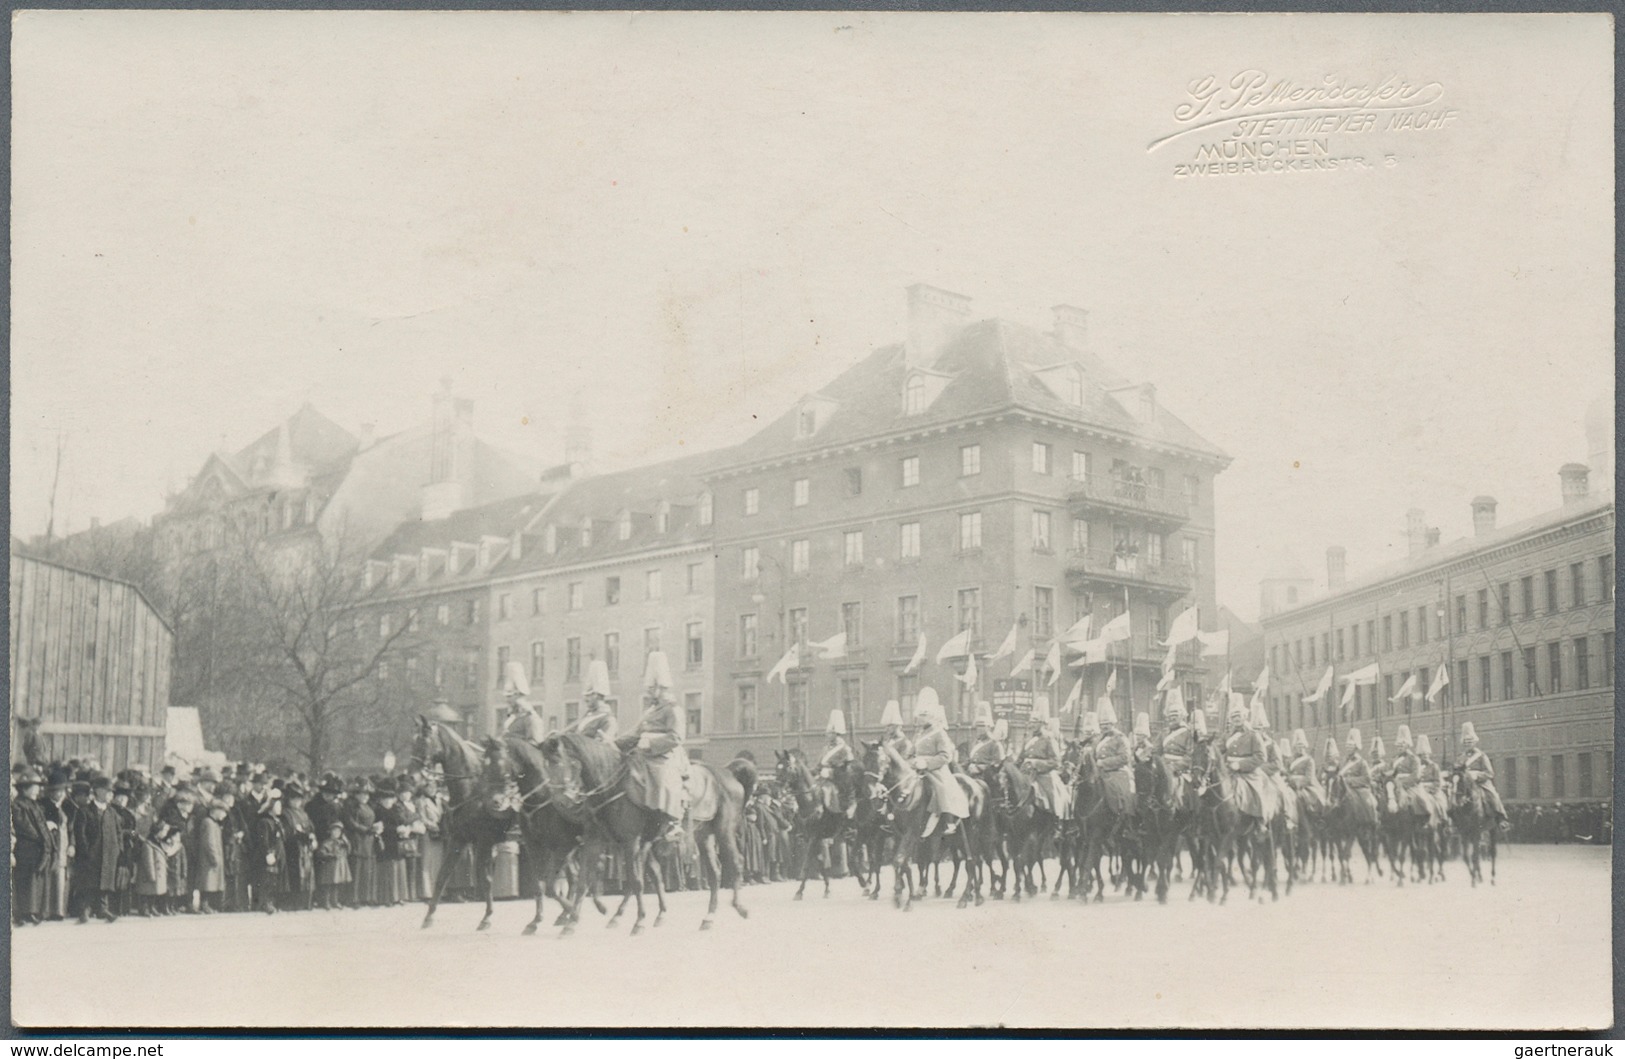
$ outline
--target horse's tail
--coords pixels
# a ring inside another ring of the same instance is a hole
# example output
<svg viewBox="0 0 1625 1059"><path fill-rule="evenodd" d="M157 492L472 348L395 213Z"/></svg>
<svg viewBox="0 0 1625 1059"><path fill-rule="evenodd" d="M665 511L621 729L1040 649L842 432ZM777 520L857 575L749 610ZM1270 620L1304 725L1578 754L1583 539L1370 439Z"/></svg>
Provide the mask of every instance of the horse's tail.
<svg viewBox="0 0 1625 1059"><path fill-rule="evenodd" d="M726 765L727 770L742 786L746 802L752 797L758 778L758 771L754 763L745 757L736 757Z"/></svg>

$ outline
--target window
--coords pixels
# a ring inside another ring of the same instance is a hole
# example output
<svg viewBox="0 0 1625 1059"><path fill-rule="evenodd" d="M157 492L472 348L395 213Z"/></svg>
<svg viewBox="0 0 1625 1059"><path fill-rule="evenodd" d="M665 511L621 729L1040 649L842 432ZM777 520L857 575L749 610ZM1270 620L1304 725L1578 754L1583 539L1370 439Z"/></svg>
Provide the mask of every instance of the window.
<svg viewBox="0 0 1625 1059"><path fill-rule="evenodd" d="M685 736L697 736L701 734L702 716L702 695L698 692L689 692L684 695L686 729Z"/></svg>
<svg viewBox="0 0 1625 1059"><path fill-rule="evenodd" d="M1565 757L1561 754L1556 754L1551 757L1552 765L1552 797L1559 799L1566 797Z"/></svg>
<svg viewBox="0 0 1625 1059"><path fill-rule="evenodd" d="M849 727L855 727L862 719L862 676L841 677L839 688L839 700Z"/></svg>
<svg viewBox="0 0 1625 1059"><path fill-rule="evenodd" d="M1182 561L1192 574L1199 573L1199 558L1196 539L1188 537L1181 537L1181 543Z"/></svg>
<svg viewBox="0 0 1625 1059"><path fill-rule="evenodd" d="M1303 642L1301 639L1294 642L1293 647L1293 663L1295 669L1302 669L1304 664L1303 647Z"/></svg>
<svg viewBox="0 0 1625 1059"><path fill-rule="evenodd" d="M1483 629L1489 628L1490 624L1489 597L1488 589L1479 589L1477 593L1477 614L1478 628Z"/></svg>
<svg viewBox="0 0 1625 1059"><path fill-rule="evenodd" d="M1539 686L1537 668L1537 657L1536 648L1532 647L1523 648L1523 660L1526 694L1529 698L1539 695Z"/></svg>
<svg viewBox="0 0 1625 1059"><path fill-rule="evenodd" d="M551 524L545 527L544 536L544 546L547 554L554 554L557 550L558 544L557 527Z"/></svg>
<svg viewBox="0 0 1625 1059"><path fill-rule="evenodd" d="M1598 575L1602 601L1610 601L1614 600L1614 588L1613 561L1611 556L1600 556L1598 560Z"/></svg>
<svg viewBox="0 0 1625 1059"><path fill-rule="evenodd" d="M1147 468L1145 472L1146 483L1152 496L1159 498L1165 495L1165 478L1163 470L1159 468Z"/></svg>
<svg viewBox="0 0 1625 1059"><path fill-rule="evenodd" d="M1360 625L1357 623L1350 627L1350 657L1355 658L1360 657Z"/></svg>
<svg viewBox="0 0 1625 1059"><path fill-rule="evenodd" d="M1150 633L1153 638L1160 641L1166 634L1166 608L1159 604L1152 604L1150 608ZM1314 644L1311 638L1311 649Z"/></svg>
<svg viewBox="0 0 1625 1059"><path fill-rule="evenodd" d="M1594 796L1592 761L1592 755L1588 752L1581 752L1577 754L1578 797L1587 798Z"/></svg>
<svg viewBox="0 0 1625 1059"><path fill-rule="evenodd" d="M1417 683L1412 698L1412 702L1420 702L1420 708L1425 711L1432 708L1426 697L1426 692L1430 686L1431 672L1430 667L1421 667L1417 672ZM1409 702L1406 709L1409 709Z"/></svg>
<svg viewBox="0 0 1625 1059"><path fill-rule="evenodd" d="M1146 537L1147 553L1147 562L1154 567L1159 567L1163 564L1165 547L1165 536L1158 532L1148 532Z"/></svg>
<svg viewBox="0 0 1625 1059"><path fill-rule="evenodd" d="M979 475L981 467L980 456L980 444L974 444L961 447L961 476Z"/></svg>
<svg viewBox="0 0 1625 1059"><path fill-rule="evenodd" d="M912 647L917 643L919 636L919 597L915 595L904 595L897 598L896 615L896 641L899 646Z"/></svg>
<svg viewBox="0 0 1625 1059"><path fill-rule="evenodd" d="M496 678L497 686L501 687L505 679L510 657L510 649L506 646L498 646L496 657Z"/></svg>
<svg viewBox="0 0 1625 1059"><path fill-rule="evenodd" d="M800 539L792 542L791 547L791 569L792 573L802 574L807 572L809 567L809 542L805 539Z"/></svg>
<svg viewBox="0 0 1625 1059"><path fill-rule="evenodd" d="M1072 458L1071 478L1076 481L1085 481L1089 478L1091 470L1091 454L1087 452L1073 451Z"/></svg>
<svg viewBox="0 0 1625 1059"><path fill-rule="evenodd" d="M1043 586L1035 586L1034 591L1033 626L1033 635L1041 639L1053 635L1054 592L1052 588Z"/></svg>
<svg viewBox="0 0 1625 1059"><path fill-rule="evenodd" d="M568 611L580 611L584 605L584 582L579 582L569 583L567 601Z"/></svg>
<svg viewBox="0 0 1625 1059"><path fill-rule="evenodd" d="M1071 550L1079 552L1087 552L1089 545L1089 524L1087 520L1074 517L1071 521Z"/></svg>
<svg viewBox="0 0 1625 1059"><path fill-rule="evenodd" d="M1461 705L1470 705L1472 701L1470 689L1470 664L1466 659L1457 663L1458 674L1456 682L1460 697Z"/></svg>
<svg viewBox="0 0 1625 1059"><path fill-rule="evenodd" d="M1341 663L1345 658L1345 637L1343 628L1335 631L1334 647L1335 655L1335 660Z"/></svg>
<svg viewBox="0 0 1625 1059"><path fill-rule="evenodd" d="M471 690L478 687L477 675L481 653L480 647L466 647L464 658L464 688Z"/></svg>
<svg viewBox="0 0 1625 1059"><path fill-rule="evenodd" d="M1504 626L1510 624L1511 618L1511 587L1510 582L1504 582L1499 585L1497 597L1498 611L1498 624Z"/></svg>
<svg viewBox="0 0 1625 1059"><path fill-rule="evenodd" d="M810 481L806 478L798 478L793 483L793 507L805 506L809 503L810 487Z"/></svg>
<svg viewBox="0 0 1625 1059"><path fill-rule="evenodd" d="M1527 618L1535 614L1535 605L1534 582L1533 576L1525 576L1521 578L1522 616Z"/></svg>
<svg viewBox="0 0 1625 1059"><path fill-rule="evenodd" d="M920 480L920 462L917 456L904 457L900 462L900 485L905 488L917 486Z"/></svg>
<svg viewBox="0 0 1625 1059"><path fill-rule="evenodd" d="M1590 688L1591 684L1588 646L1589 642L1588 637L1580 637L1573 640L1576 665L1575 672L1575 688L1582 691Z"/></svg>
<svg viewBox="0 0 1625 1059"><path fill-rule="evenodd" d="M1394 697L1394 674L1383 674L1383 701L1386 705L1382 712L1389 715L1392 711L1392 701Z"/></svg>
<svg viewBox="0 0 1625 1059"><path fill-rule="evenodd" d="M1528 797L1532 799L1537 799L1541 798L1540 767L1540 761L1538 757L1531 756L1527 759Z"/></svg>
<svg viewBox="0 0 1625 1059"><path fill-rule="evenodd" d="M437 604L436 613L436 618L437 624L444 627L449 625L450 617L450 606L446 603Z"/></svg>
<svg viewBox="0 0 1625 1059"><path fill-rule="evenodd" d="M844 473L846 492L847 497L855 497L862 494L863 485L861 468L847 468Z"/></svg>
<svg viewBox="0 0 1625 1059"><path fill-rule="evenodd" d="M1329 664L1331 661L1330 644L1330 633L1323 633L1321 637L1320 659L1322 664Z"/></svg>
<svg viewBox="0 0 1625 1059"><path fill-rule="evenodd" d="M758 546L750 545L741 548L741 577L749 581L760 576L760 559Z"/></svg>
<svg viewBox="0 0 1625 1059"><path fill-rule="evenodd" d="M920 555L920 522L909 522L900 524L899 529L899 558L904 559L918 559Z"/></svg>
<svg viewBox="0 0 1625 1059"><path fill-rule="evenodd" d="M617 536L620 541L626 541L630 539L632 532L632 517L630 511L620 513L617 525Z"/></svg>
<svg viewBox="0 0 1625 1059"><path fill-rule="evenodd" d="M670 504L666 501L661 501L657 508L656 517L656 523L657 533L664 535L670 530Z"/></svg>
<svg viewBox="0 0 1625 1059"><path fill-rule="evenodd" d="M808 613L805 607L791 608L788 612L789 630L788 643L798 644L805 643L808 635Z"/></svg>
<svg viewBox="0 0 1625 1059"><path fill-rule="evenodd" d="M587 548L591 546L593 541L593 528L591 518L584 518L580 527L580 547Z"/></svg>
<svg viewBox="0 0 1625 1059"><path fill-rule="evenodd" d="M658 625L644 628L644 652L645 658L651 653L661 649L661 629Z"/></svg>
<svg viewBox="0 0 1625 1059"><path fill-rule="evenodd" d="M1467 627L1466 595L1457 595L1456 600L1456 612L1454 633L1459 634L1465 632Z"/></svg>
<svg viewBox="0 0 1625 1059"><path fill-rule="evenodd" d="M663 594L663 578L661 569L645 571L645 598L652 601L661 599Z"/></svg>
<svg viewBox="0 0 1625 1059"><path fill-rule="evenodd" d="M756 684L739 684L736 689L736 699L738 730L742 732L754 732L757 728L757 691Z"/></svg>
<svg viewBox="0 0 1625 1059"><path fill-rule="evenodd" d="M862 644L862 602L848 602L841 605L842 628L846 638L848 650L854 650Z"/></svg>
<svg viewBox="0 0 1625 1059"><path fill-rule="evenodd" d="M912 717L913 712L919 689L919 674L899 674L897 678L897 697L900 707L900 711L904 718Z"/></svg>
<svg viewBox="0 0 1625 1059"><path fill-rule="evenodd" d="M981 512L970 512L960 514L959 548L962 552L981 548L982 543L981 532Z"/></svg>
<svg viewBox="0 0 1625 1059"><path fill-rule="evenodd" d="M607 576L605 580L605 606L611 606L618 605L621 597L621 577L617 576Z"/></svg>
<svg viewBox="0 0 1625 1059"><path fill-rule="evenodd" d="M759 489L755 487L748 487L743 492L743 515L752 516L757 514L759 510Z"/></svg>
<svg viewBox="0 0 1625 1059"><path fill-rule="evenodd" d="M1288 586L1286 590L1287 600L1288 604L1294 604L1298 602L1299 594L1298 586Z"/></svg>
<svg viewBox="0 0 1625 1059"><path fill-rule="evenodd" d="M1193 475L1184 475L1183 480L1184 498L1187 504L1193 507L1199 505L1200 485L1200 479Z"/></svg>
<svg viewBox="0 0 1625 1059"><path fill-rule="evenodd" d="M1307 638L1307 647L1308 665L1311 669L1315 667L1316 659L1315 641L1312 635Z"/></svg>
<svg viewBox="0 0 1625 1059"><path fill-rule="evenodd" d="M579 682L581 678L581 642L579 637L568 637L566 643L566 682Z"/></svg>
<svg viewBox="0 0 1625 1059"><path fill-rule="evenodd" d="M699 668L703 663L704 659L703 636L703 624L699 622L689 622L686 626L686 663L688 668Z"/></svg>
<svg viewBox="0 0 1625 1059"><path fill-rule="evenodd" d="M791 731L801 731L806 727L809 687L805 680L787 681L785 690L786 700L786 712L785 727Z"/></svg>
<svg viewBox="0 0 1625 1059"><path fill-rule="evenodd" d="M533 641L530 646L530 678L533 683L540 684L545 678L545 650L543 641Z"/></svg>
<svg viewBox="0 0 1625 1059"><path fill-rule="evenodd" d="M959 616L958 631L970 630L970 637L972 641L979 639L980 633L980 588L970 588L958 590L958 612Z"/></svg>
<svg viewBox="0 0 1625 1059"><path fill-rule="evenodd" d="M701 591L702 577L702 563L689 563L686 568L686 593L695 594Z"/></svg>
<svg viewBox="0 0 1625 1059"><path fill-rule="evenodd" d="M1279 660L1278 653L1279 645L1272 645L1269 649L1269 659L1268 664L1271 671L1277 673L1283 672L1279 666Z"/></svg>
<svg viewBox="0 0 1625 1059"><path fill-rule="evenodd" d="M1404 648L1409 646L1409 611L1401 611L1398 615L1398 647Z"/></svg>
<svg viewBox="0 0 1625 1059"><path fill-rule="evenodd" d="M1479 658L1479 700L1484 703L1493 702L1492 669L1492 658L1487 654Z"/></svg>
<svg viewBox="0 0 1625 1059"><path fill-rule="evenodd" d="M544 614L546 595L545 588L537 587L532 590L532 616L538 616Z"/></svg>
<svg viewBox="0 0 1625 1059"><path fill-rule="evenodd" d="M904 393L904 414L909 415L918 414L924 410L926 385L922 377L915 374L906 381Z"/></svg>
<svg viewBox="0 0 1625 1059"><path fill-rule="evenodd" d="M1603 686L1614 686L1614 634L1611 630L1603 633L1602 655L1603 669Z"/></svg>
<svg viewBox="0 0 1625 1059"><path fill-rule="evenodd" d="M1051 447L1048 443L1035 442L1032 446L1032 471L1036 474L1047 475L1051 474Z"/></svg>
<svg viewBox="0 0 1625 1059"><path fill-rule="evenodd" d="M1505 784L1505 797L1509 799L1518 797L1517 780L1518 772L1516 758L1507 758L1503 763L1501 778Z"/></svg>
<svg viewBox="0 0 1625 1059"><path fill-rule="evenodd" d="M1502 700L1509 700L1516 697L1516 684L1514 672L1514 660L1513 651L1501 651L1501 670Z"/></svg>
<svg viewBox="0 0 1625 1059"><path fill-rule="evenodd" d="M1571 565L1571 578L1572 592L1571 607L1578 608L1585 606L1586 596L1584 570L1584 563L1576 562Z"/></svg>
<svg viewBox="0 0 1625 1059"><path fill-rule="evenodd" d="M863 562L863 545L864 537L862 531L845 531L843 535L843 547L844 561L847 566L861 566Z"/></svg>
<svg viewBox="0 0 1625 1059"><path fill-rule="evenodd" d="M738 653L741 658L754 658L757 654L757 628L758 616L754 613L739 615L739 626Z"/></svg>
<svg viewBox="0 0 1625 1059"><path fill-rule="evenodd" d="M1034 509L1031 514L1032 546L1035 551L1046 552L1051 551L1051 515L1050 511Z"/></svg>
<svg viewBox="0 0 1625 1059"><path fill-rule="evenodd" d="M1428 641L1428 608L1425 606L1417 608L1417 644L1426 644Z"/></svg>
<svg viewBox="0 0 1625 1059"><path fill-rule="evenodd" d="M616 632L606 632L604 636L604 661L610 677L618 677L621 653L620 648L620 635Z"/></svg>
<svg viewBox="0 0 1625 1059"><path fill-rule="evenodd" d="M1383 647L1383 651L1391 651L1394 645L1392 633L1392 615L1382 617Z"/></svg>
<svg viewBox="0 0 1625 1059"><path fill-rule="evenodd" d="M1562 673L1561 642L1554 642L1548 645L1548 660L1549 674L1548 685L1551 693L1556 694L1563 691Z"/></svg>
<svg viewBox="0 0 1625 1059"><path fill-rule="evenodd" d="M431 654L431 667L433 683L436 688L443 688L445 683L445 668L444 663L438 654Z"/></svg>
<svg viewBox="0 0 1625 1059"><path fill-rule="evenodd" d="M1544 575L1546 595L1546 608L1548 613L1557 611L1559 607L1558 592L1558 577L1556 569L1546 571Z"/></svg>
<svg viewBox="0 0 1625 1059"><path fill-rule="evenodd" d="M714 515L712 494L708 491L701 494L699 505L699 521L701 526L708 526L712 524Z"/></svg>

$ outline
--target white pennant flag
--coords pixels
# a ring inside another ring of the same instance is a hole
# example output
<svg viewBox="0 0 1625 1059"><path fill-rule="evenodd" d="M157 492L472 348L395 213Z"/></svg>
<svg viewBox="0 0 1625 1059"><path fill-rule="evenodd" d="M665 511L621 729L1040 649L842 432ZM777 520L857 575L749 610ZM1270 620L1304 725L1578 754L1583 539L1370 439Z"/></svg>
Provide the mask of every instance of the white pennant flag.
<svg viewBox="0 0 1625 1059"><path fill-rule="evenodd" d="M1197 636L1202 645L1201 657L1213 657L1226 655L1229 651L1229 630L1221 630L1213 633L1198 632Z"/></svg>
<svg viewBox="0 0 1625 1059"><path fill-rule="evenodd" d="M1013 667L1011 671L1012 677L1019 673L1029 670L1035 660L1035 650L1029 649Z"/></svg>
<svg viewBox="0 0 1625 1059"><path fill-rule="evenodd" d="M1228 669L1218 689L1218 693L1227 696L1232 692L1232 673Z"/></svg>
<svg viewBox="0 0 1625 1059"><path fill-rule="evenodd" d="M1255 694L1254 699L1258 702L1258 697L1268 690L1270 683L1270 675L1269 666L1266 664L1255 681Z"/></svg>
<svg viewBox="0 0 1625 1059"><path fill-rule="evenodd" d="M1440 665L1436 671L1426 696L1427 702L1434 702L1442 690L1451 683L1447 665Z"/></svg>
<svg viewBox="0 0 1625 1059"><path fill-rule="evenodd" d="M782 680L787 671L799 665L799 645L793 644L783 657L774 666L767 675L766 682L770 683L777 679Z"/></svg>
<svg viewBox="0 0 1625 1059"><path fill-rule="evenodd" d="M1357 686L1354 682L1349 682L1346 687L1339 705L1340 711L1346 712L1348 706L1355 694L1355 690Z"/></svg>
<svg viewBox="0 0 1625 1059"><path fill-rule="evenodd" d="M1389 699L1390 703L1395 703L1413 693L1417 690L1417 682L1415 674L1411 673L1402 684L1394 696Z"/></svg>
<svg viewBox="0 0 1625 1059"><path fill-rule="evenodd" d="M977 686L978 676L975 654L967 655L967 665L965 673L956 677L967 687L973 687Z"/></svg>
<svg viewBox="0 0 1625 1059"><path fill-rule="evenodd" d="M989 663L1014 654L1019 628L1019 623L1013 624L1008 634L995 653L989 659Z"/></svg>
<svg viewBox="0 0 1625 1059"><path fill-rule="evenodd" d="M1162 664L1162 668L1165 673L1174 669L1176 664L1177 650L1177 646L1171 646Z"/></svg>
<svg viewBox="0 0 1625 1059"><path fill-rule="evenodd" d="M1082 656L1075 662L1071 663L1073 667L1082 667L1089 664L1106 662L1108 645L1105 640L1093 640L1082 643L1067 645Z"/></svg>
<svg viewBox="0 0 1625 1059"><path fill-rule="evenodd" d="M919 638L917 647L910 661L905 669L905 674L913 673L924 662L926 655L926 641L922 631Z"/></svg>
<svg viewBox="0 0 1625 1059"><path fill-rule="evenodd" d="M1086 614L1059 637L1066 641L1080 641L1089 639L1092 623L1092 615Z"/></svg>
<svg viewBox="0 0 1625 1059"><path fill-rule="evenodd" d="M1104 694L1109 696L1115 692L1117 685L1117 674L1115 666L1108 678Z"/></svg>
<svg viewBox="0 0 1625 1059"><path fill-rule="evenodd" d="M1177 616L1172 623L1167 639L1163 641L1163 645L1178 645L1198 637L1199 633L1197 625L1197 606L1192 606Z"/></svg>
<svg viewBox="0 0 1625 1059"><path fill-rule="evenodd" d="M1124 612L1111 620L1101 629L1099 639L1109 643L1130 639L1131 634L1130 621L1130 612L1126 610Z"/></svg>
<svg viewBox="0 0 1625 1059"><path fill-rule="evenodd" d="M847 640L846 633L843 631L823 641L809 644L809 646L817 651L820 657L827 659L833 659L845 657Z"/></svg>
<svg viewBox="0 0 1625 1059"><path fill-rule="evenodd" d="M1175 684L1176 678L1176 672L1172 669L1166 669L1156 687L1157 692L1166 690Z"/></svg>
<svg viewBox="0 0 1625 1059"><path fill-rule="evenodd" d="M1361 686L1376 685L1380 672L1378 663L1374 662L1369 665L1353 672L1344 677L1343 680L1351 685Z"/></svg>
<svg viewBox="0 0 1625 1059"><path fill-rule="evenodd" d="M1080 678L1074 685L1065 702L1062 708L1062 713L1069 713L1075 709L1079 704L1083 680Z"/></svg>
<svg viewBox="0 0 1625 1059"><path fill-rule="evenodd" d="M1044 663L1045 667L1049 673L1048 686L1054 686L1059 675L1061 655L1061 645L1059 641L1053 641Z"/></svg>
<svg viewBox="0 0 1625 1059"><path fill-rule="evenodd" d="M970 630L966 629L944 643L936 655L936 662L940 664L950 657L959 657L967 655Z"/></svg>
<svg viewBox="0 0 1625 1059"><path fill-rule="evenodd" d="M1329 666L1324 673L1314 693L1304 698L1303 703L1317 703L1323 700L1327 692L1333 684L1334 676L1333 667Z"/></svg>

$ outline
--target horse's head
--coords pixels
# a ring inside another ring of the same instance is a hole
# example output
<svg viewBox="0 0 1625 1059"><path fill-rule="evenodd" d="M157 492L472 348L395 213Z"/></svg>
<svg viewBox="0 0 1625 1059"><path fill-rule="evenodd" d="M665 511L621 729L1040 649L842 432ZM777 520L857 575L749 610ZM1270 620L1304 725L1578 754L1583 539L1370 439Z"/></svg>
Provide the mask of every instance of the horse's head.
<svg viewBox="0 0 1625 1059"><path fill-rule="evenodd" d="M504 739L492 736L485 739L482 744L483 757L482 778L488 787L495 789L504 787L517 782L516 775L517 770Z"/></svg>
<svg viewBox="0 0 1625 1059"><path fill-rule="evenodd" d="M776 775L780 783L793 792L801 792L811 788L810 773L799 749L793 748L787 751L776 751L777 762L776 767Z"/></svg>
<svg viewBox="0 0 1625 1059"><path fill-rule="evenodd" d="M413 720L414 728L411 758L413 769L425 771L432 762L430 749L433 733L433 723L425 715L419 715Z"/></svg>

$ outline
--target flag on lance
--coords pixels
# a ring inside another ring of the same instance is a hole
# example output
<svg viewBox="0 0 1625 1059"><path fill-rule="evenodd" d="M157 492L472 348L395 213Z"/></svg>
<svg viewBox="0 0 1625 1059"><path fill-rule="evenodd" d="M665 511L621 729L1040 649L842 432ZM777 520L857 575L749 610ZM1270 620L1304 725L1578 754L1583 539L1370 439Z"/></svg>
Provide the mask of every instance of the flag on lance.
<svg viewBox="0 0 1625 1059"><path fill-rule="evenodd" d="M973 688L977 685L978 677L975 654L969 654L967 658L967 666L964 674L957 676L956 679L960 680L966 687Z"/></svg>
<svg viewBox="0 0 1625 1059"><path fill-rule="evenodd" d="M1200 657L1214 657L1226 655L1229 651L1229 629L1208 633L1198 631L1197 637L1202 646Z"/></svg>
<svg viewBox="0 0 1625 1059"><path fill-rule="evenodd" d="M1394 696L1389 699L1390 703L1395 703L1408 696L1417 693L1417 682L1415 674L1411 673L1401 685Z"/></svg>
<svg viewBox="0 0 1625 1059"><path fill-rule="evenodd" d="M1333 683L1334 675L1333 667L1328 666L1321 678L1314 693L1302 699L1306 703L1317 703L1322 701Z"/></svg>
<svg viewBox="0 0 1625 1059"><path fill-rule="evenodd" d="M1434 702L1436 698L1450 682L1449 674L1447 665L1440 665L1437 669L1425 697L1428 702Z"/></svg>
<svg viewBox="0 0 1625 1059"><path fill-rule="evenodd" d="M1035 660L1035 650L1029 649L1013 667L1011 671L1011 676L1027 671L1031 668Z"/></svg>
<svg viewBox="0 0 1625 1059"><path fill-rule="evenodd" d="M1049 673L1049 678L1047 686L1054 686L1059 674L1061 654L1061 643L1057 640L1052 643L1044 664Z"/></svg>
<svg viewBox="0 0 1625 1059"><path fill-rule="evenodd" d="M924 662L926 655L926 641L922 631L919 637L917 648L905 669L905 674L913 673Z"/></svg>
<svg viewBox="0 0 1625 1059"><path fill-rule="evenodd" d="M992 662L1014 654L1019 628L1019 622L1013 624L1008 634L995 653L988 659Z"/></svg>
<svg viewBox="0 0 1625 1059"><path fill-rule="evenodd" d="M957 634L942 645L936 656L936 662L940 664L950 657L961 657L967 654L970 636L970 630L966 629Z"/></svg>
<svg viewBox="0 0 1625 1059"><path fill-rule="evenodd" d="M1197 625L1197 606L1192 606L1177 616L1172 623L1167 639L1162 642L1166 646L1175 646L1189 641L1198 637L1199 633Z"/></svg>
<svg viewBox="0 0 1625 1059"><path fill-rule="evenodd" d="M1130 618L1130 612L1126 610L1124 612L1111 620L1101 629L1099 639L1109 643L1121 641L1129 639L1131 635Z"/></svg>
<svg viewBox="0 0 1625 1059"><path fill-rule="evenodd" d="M809 644L810 648L814 649L820 658L833 659L845 657L847 640L846 633L843 631L825 640Z"/></svg>
<svg viewBox="0 0 1625 1059"><path fill-rule="evenodd" d="M777 679L782 680L788 671L799 666L799 644L793 644L782 658L772 668L767 675L766 682L770 683Z"/></svg>

